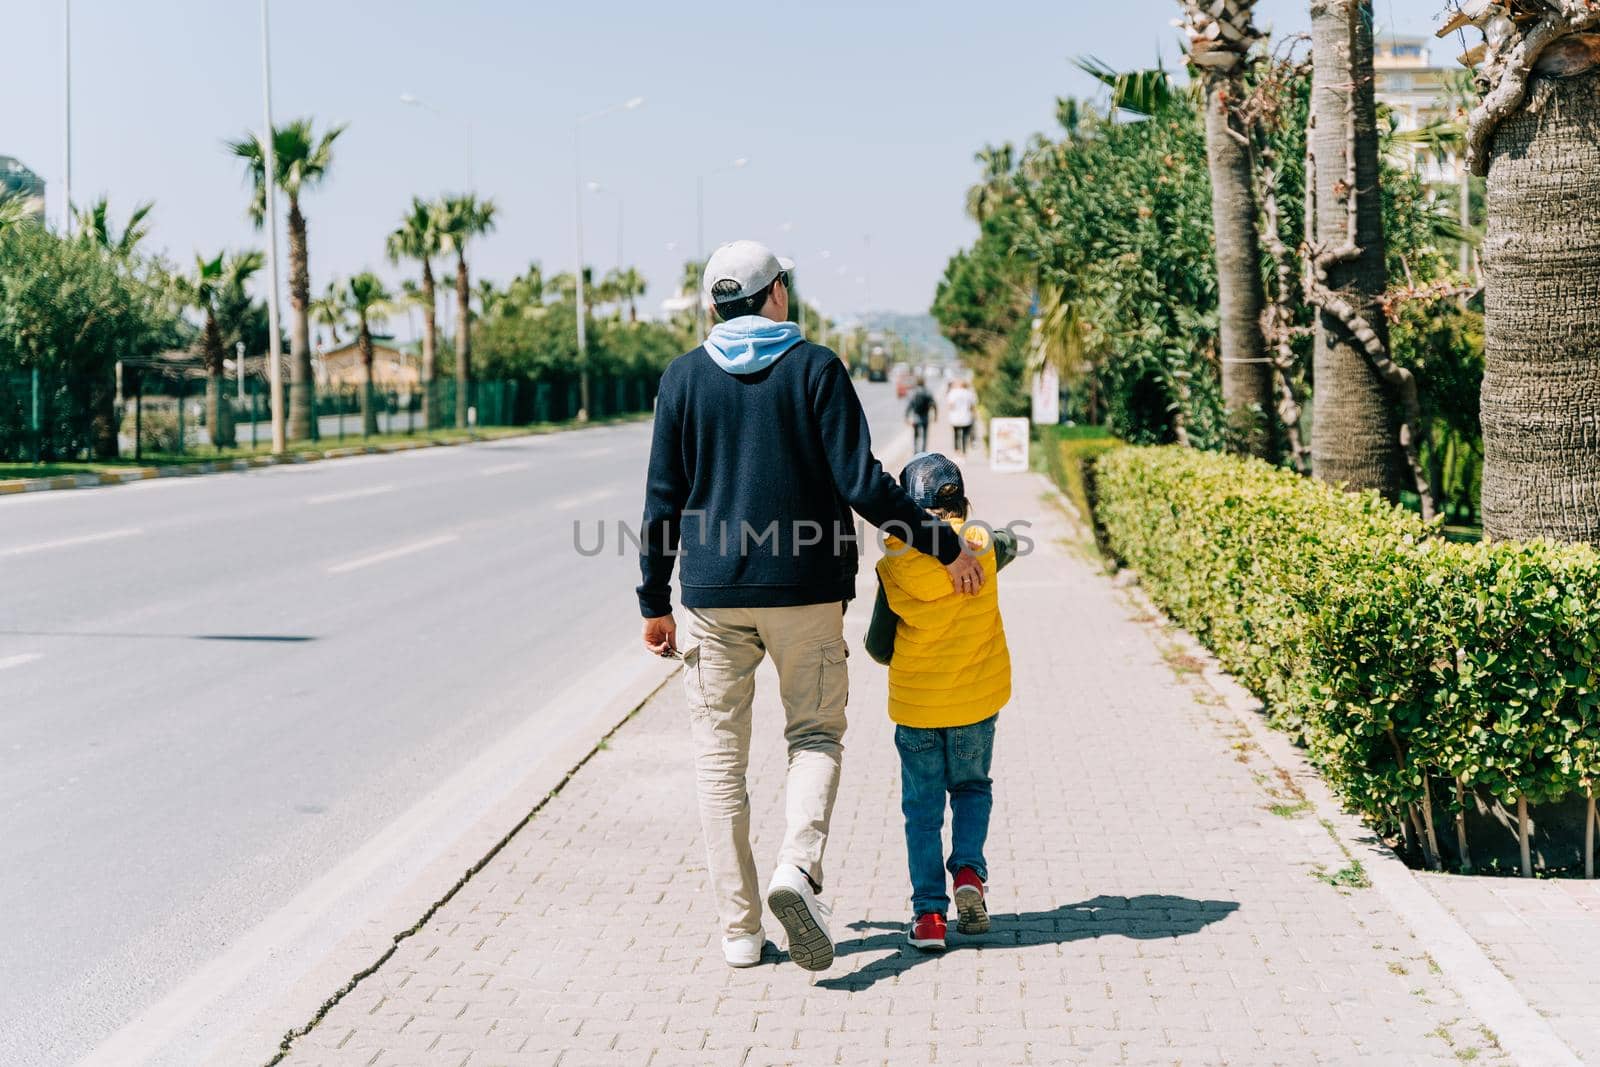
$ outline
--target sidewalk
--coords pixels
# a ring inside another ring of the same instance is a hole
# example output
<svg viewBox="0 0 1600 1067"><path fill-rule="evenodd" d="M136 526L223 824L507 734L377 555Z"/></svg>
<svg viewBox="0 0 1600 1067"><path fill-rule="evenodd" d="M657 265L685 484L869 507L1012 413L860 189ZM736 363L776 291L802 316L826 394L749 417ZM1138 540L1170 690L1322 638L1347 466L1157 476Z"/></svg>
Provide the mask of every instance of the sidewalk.
<svg viewBox="0 0 1600 1067"><path fill-rule="evenodd" d="M840 957L817 981L787 961L734 972L721 963L695 808L688 732L677 680L642 710L478 876L292 1047L289 1064L1264 1063L1496 1063L1509 1061L1315 815L1283 792L1286 778L1249 742L1194 667L1098 568L1037 475L993 475L974 460L967 469L977 515L996 523L1031 518L1038 547L999 579L1015 666L1015 694L997 733L995 814L989 847L994 931L930 958L904 946L908 888L898 806L897 761L884 708L886 676L859 648L874 581L866 570L846 625L852 648L852 724L828 856L828 887ZM763 876L781 837L783 756L773 680L763 669L751 782Z"/></svg>

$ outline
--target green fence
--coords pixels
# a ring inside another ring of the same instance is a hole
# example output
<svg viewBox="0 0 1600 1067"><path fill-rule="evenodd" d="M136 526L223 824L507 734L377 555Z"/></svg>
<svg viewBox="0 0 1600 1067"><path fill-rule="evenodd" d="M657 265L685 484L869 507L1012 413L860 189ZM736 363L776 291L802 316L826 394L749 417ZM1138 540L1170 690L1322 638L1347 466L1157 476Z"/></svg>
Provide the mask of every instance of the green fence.
<svg viewBox="0 0 1600 1067"><path fill-rule="evenodd" d="M119 454L125 458L212 453L222 448L265 449L271 446L270 400L266 381L248 377L242 391L233 377L221 382L221 407L214 420L208 380L191 369L125 368L116 380L78 379L32 373L0 373L0 461L87 460L95 457L97 440L115 433ZM577 377L565 375L538 380L518 379L469 382L463 404L456 380L443 378L424 387L374 388L368 396L364 386L339 384L306 389L307 402L298 404L292 384L283 382L292 438L340 442L380 435L413 434L469 427L512 427L572 420L579 414L581 393ZM609 418L651 410L658 384L657 375L593 376L590 391L590 417Z"/></svg>

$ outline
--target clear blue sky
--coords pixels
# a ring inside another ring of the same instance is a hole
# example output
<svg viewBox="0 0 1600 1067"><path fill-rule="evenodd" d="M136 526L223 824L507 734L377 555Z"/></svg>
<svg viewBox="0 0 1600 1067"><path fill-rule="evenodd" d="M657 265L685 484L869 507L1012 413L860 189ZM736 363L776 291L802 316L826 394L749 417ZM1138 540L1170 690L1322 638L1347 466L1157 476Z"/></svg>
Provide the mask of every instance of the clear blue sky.
<svg viewBox="0 0 1600 1067"><path fill-rule="evenodd" d="M381 249L410 195L460 188L466 179L465 119L471 115L473 184L500 204L500 227L474 254L474 272L502 280L538 259L551 274L575 260L573 118L639 94L646 105L585 126L583 175L623 194L625 256L651 279L650 307L669 294L695 244L694 176L746 155L748 167L707 180L706 243L749 235L798 260L802 288L836 317L867 308L924 311L948 256L973 236L961 210L976 148L1052 128L1055 97L1095 92L1068 59L1091 54L1121 68L1178 62L1174 0L1024 0L1002 5L953 0L725 4L619 2L594 4L399 0L273 0L274 116L348 122L329 184L306 197L314 289L333 276L372 266L393 279ZM152 244L187 264L195 251L262 243L245 218L242 170L221 144L262 121L257 4L250 0L74 0L74 200L108 192L119 220L137 200L154 199ZM0 65L0 147L46 177L56 218L62 168L62 0L14 0L6 6L6 62ZM586 258L600 270L615 265L617 201L586 193ZM1409 33L1429 30L1436 0L1376 0L1380 23ZM1305 0L1261 0L1262 21L1285 33L1305 28ZM400 103L403 91L426 99L447 117Z"/></svg>

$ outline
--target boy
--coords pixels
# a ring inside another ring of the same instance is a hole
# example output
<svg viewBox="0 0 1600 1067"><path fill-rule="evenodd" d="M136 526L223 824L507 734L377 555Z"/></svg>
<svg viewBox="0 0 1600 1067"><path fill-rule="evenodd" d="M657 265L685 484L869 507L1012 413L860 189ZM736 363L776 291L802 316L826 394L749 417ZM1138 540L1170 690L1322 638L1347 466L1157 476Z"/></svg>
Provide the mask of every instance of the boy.
<svg viewBox="0 0 1600 1067"><path fill-rule="evenodd" d="M992 803L990 769L997 714L1010 698L1010 661L998 605L995 573L1015 555L1015 537L974 526L963 534L983 566L986 579L978 595L959 595L937 561L909 551L897 538L886 539L887 554L877 565L881 585L866 643L870 656L889 667L889 710L901 763L902 801L912 893L913 921L907 935L911 945L926 952L945 949L949 896L946 891L946 870L953 878L959 931L965 935L987 933L990 923L985 901L987 869L983 854ZM961 470L943 454L923 453L911 458L899 480L915 503L960 529L969 511ZM951 810L952 850L946 862L941 839L947 794Z"/></svg>

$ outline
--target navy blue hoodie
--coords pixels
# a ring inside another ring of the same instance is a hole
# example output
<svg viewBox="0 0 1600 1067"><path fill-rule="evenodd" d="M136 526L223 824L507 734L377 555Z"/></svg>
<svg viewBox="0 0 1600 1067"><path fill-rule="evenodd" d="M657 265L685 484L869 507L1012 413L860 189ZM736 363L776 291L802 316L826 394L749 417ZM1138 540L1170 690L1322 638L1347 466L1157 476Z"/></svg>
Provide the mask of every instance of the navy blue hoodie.
<svg viewBox="0 0 1600 1067"><path fill-rule="evenodd" d="M827 348L801 340L771 364L750 374L724 371L702 346L674 360L663 374L658 395L644 509L639 602L644 618L660 617L671 612L671 580L676 554L682 554L681 601L690 608L796 606L853 598L858 558L852 509L875 526L885 526L920 551L952 563L963 550L955 530L918 508L872 454L866 417L844 364Z"/></svg>

